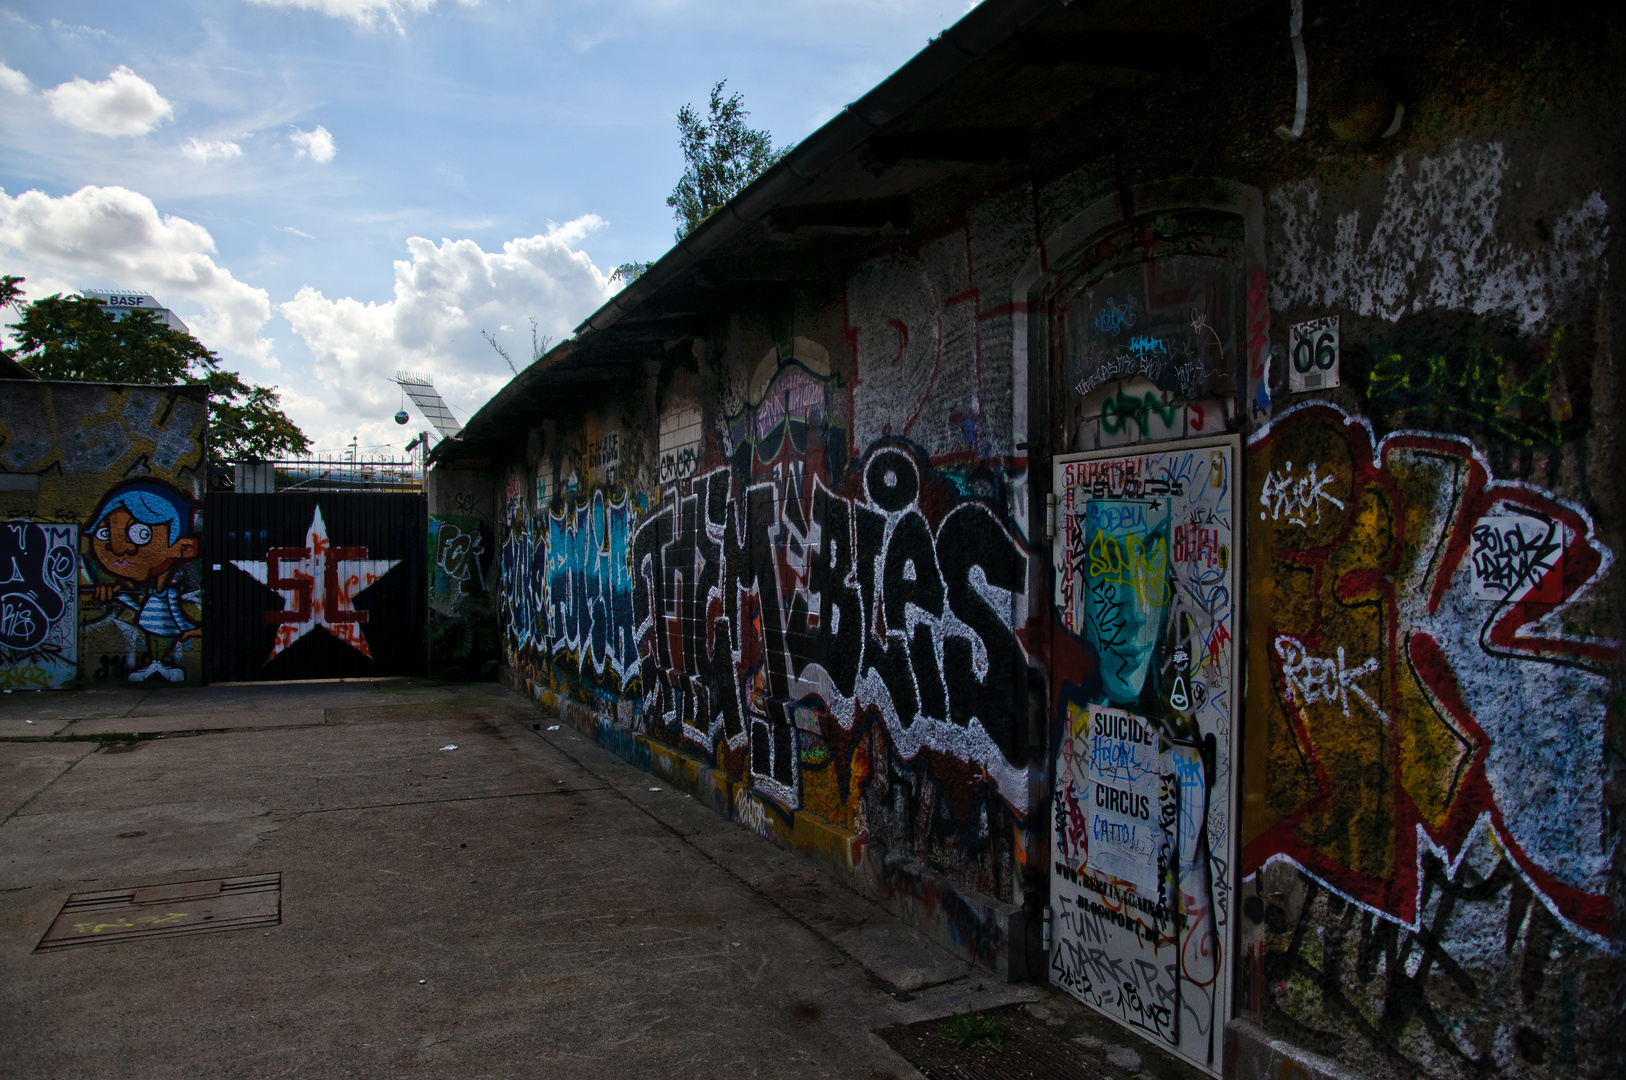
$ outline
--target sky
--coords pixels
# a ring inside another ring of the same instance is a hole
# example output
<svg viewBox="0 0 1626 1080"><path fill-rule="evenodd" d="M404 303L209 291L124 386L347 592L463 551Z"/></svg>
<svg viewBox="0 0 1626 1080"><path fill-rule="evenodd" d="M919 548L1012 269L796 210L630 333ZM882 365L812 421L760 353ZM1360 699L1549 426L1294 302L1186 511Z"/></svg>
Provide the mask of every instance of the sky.
<svg viewBox="0 0 1626 1080"><path fill-rule="evenodd" d="M778 145L795 144L896 69L968 10L968 0L598 0L155 0L138 6L76 0L0 1L0 273L24 275L25 299L98 288L148 292L178 314L227 367L279 390L285 410L321 448L402 448L422 422L398 428L396 370L426 371L463 420L513 376L481 331L492 336L522 369L532 356L533 334L559 341L620 287L610 276L620 262L656 259L673 245L675 221L665 201L683 170L674 117L685 102L703 106L712 84L724 78Z"/></svg>

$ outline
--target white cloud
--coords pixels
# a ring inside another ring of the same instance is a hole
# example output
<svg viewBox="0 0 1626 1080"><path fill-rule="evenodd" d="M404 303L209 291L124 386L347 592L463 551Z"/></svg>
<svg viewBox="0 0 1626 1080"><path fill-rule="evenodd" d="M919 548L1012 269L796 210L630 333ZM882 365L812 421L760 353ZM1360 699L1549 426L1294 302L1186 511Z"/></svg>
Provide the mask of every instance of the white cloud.
<svg viewBox="0 0 1626 1080"><path fill-rule="evenodd" d="M65 37L72 38L87 38L107 40L111 39L112 35L103 29L82 24L76 24L66 23L53 17L49 22L53 31Z"/></svg>
<svg viewBox="0 0 1626 1080"><path fill-rule="evenodd" d="M321 385L288 400L299 422L322 444L341 442L358 432L364 442L404 441L389 418L399 405L399 391L389 380L398 369L425 370L463 418L513 376L479 333L510 325L524 330L501 338L518 364L529 358L529 318L536 317L539 330L559 340L611 295L610 282L585 253L571 246L605 223L595 215L587 215L538 235L506 242L500 252L486 252L472 240L442 240L439 246L419 236L408 240L409 259L395 261L394 300L365 304L350 298L330 299L308 286L278 308L316 356L315 378Z"/></svg>
<svg viewBox="0 0 1626 1080"><path fill-rule="evenodd" d="M173 108L154 86L122 64L104 81L92 83L80 77L43 92L53 114L60 121L89 132L110 136L143 136L164 119L173 115Z"/></svg>
<svg viewBox="0 0 1626 1080"><path fill-rule="evenodd" d="M314 235L296 228L289 226L278 226L279 230L305 239L314 241L316 239Z"/></svg>
<svg viewBox="0 0 1626 1080"><path fill-rule="evenodd" d="M314 162L324 164L333 160L336 154L336 145L332 136L325 127L318 125L313 131L307 132L297 129L290 137L291 142L297 147L296 156L304 157L308 156Z"/></svg>
<svg viewBox="0 0 1626 1080"><path fill-rule="evenodd" d="M0 60L0 89L16 95L27 95L31 90L31 84L29 79L22 73L12 68Z"/></svg>
<svg viewBox="0 0 1626 1080"><path fill-rule="evenodd" d="M183 154L202 165L207 165L210 161L229 159L243 155L242 147L236 142L227 140L205 141L193 137L180 147Z"/></svg>
<svg viewBox="0 0 1626 1080"><path fill-rule="evenodd" d="M10 271L28 277L28 296L36 299L58 289L49 283L66 281L76 290L102 284L147 291L169 306L188 309L183 316L205 345L272 364L269 344L258 333L270 316L269 294L235 279L230 271L214 263L215 243L205 228L183 218L160 215L148 197L125 188L87 186L69 195L54 198L34 189L13 197L0 190L0 250Z"/></svg>
<svg viewBox="0 0 1626 1080"><path fill-rule="evenodd" d="M347 18L366 28L385 23L401 31L400 15L426 12L435 5L436 0L252 0L263 6L306 10L337 18ZM479 0L458 0L465 6L475 6Z"/></svg>

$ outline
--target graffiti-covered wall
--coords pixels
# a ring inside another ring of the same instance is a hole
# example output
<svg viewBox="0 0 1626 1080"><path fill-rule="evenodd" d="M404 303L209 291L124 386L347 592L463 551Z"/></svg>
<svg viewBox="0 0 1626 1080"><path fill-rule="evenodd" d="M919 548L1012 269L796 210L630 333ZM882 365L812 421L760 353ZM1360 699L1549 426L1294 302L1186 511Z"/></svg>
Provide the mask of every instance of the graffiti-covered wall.
<svg viewBox="0 0 1626 1080"><path fill-rule="evenodd" d="M862 268L833 297L732 320L726 334L665 355L646 392L532 431L526 456L507 465L498 560L505 663L536 690L588 704L606 719L608 740L643 738L705 762L738 789L732 812L761 830L794 833L798 819L839 831L873 889L898 889L991 958L1009 950L1004 923L955 896L981 896L1008 907L1036 896L1029 872L1034 797L1028 765L1029 615L1033 563L1020 470L1009 456L1011 392L1008 310L984 318L966 231L925 250ZM943 888L879 869L887 856L942 876ZM988 291L1003 298L1010 278L998 274ZM794 321L795 333L775 335L776 316ZM917 378L920 363L940 368L937 380Z"/></svg>
<svg viewBox="0 0 1626 1080"><path fill-rule="evenodd" d="M551 360L571 406L519 394L477 452L493 454L495 585L505 667L535 692L591 718L601 741L648 765L657 750L714 771L733 817L781 840L818 825L884 900L938 912L958 946L1012 972L1027 934L1027 967L1216 1076L1239 1060L1241 1023L1371 1077L1617 1076L1618 988L1622 983L1621 543L1620 285L1608 273L1621 191L1619 111L1600 105L1593 43L1508 6L1415 16L1393 4L1327 7L1292 23L1318 34L1305 118L1288 127L1295 62L1286 6L1256 5L1209 28L1210 67L1178 74L1203 93L1164 93L1151 69L1070 113L1043 113L1039 91L986 109L1034 135L1027 177L916 200L910 226L871 230L815 266L792 256L814 242L783 213L625 304L669 306ZM831 221L903 189L880 140L832 188ZM1067 162L1043 157L1063 125L1091 132ZM924 147L960 121L943 115L908 129Z"/></svg>
<svg viewBox="0 0 1626 1080"><path fill-rule="evenodd" d="M202 387L144 387L0 380L0 565L10 570L0 592L0 680L9 689L43 689L108 679L197 683L201 678L200 503L203 487L207 399Z"/></svg>
<svg viewBox="0 0 1626 1080"><path fill-rule="evenodd" d="M1242 995L1256 1019L1378 1075L1605 1075L1600 1049L1612 1043L1620 853L1607 790L1619 725L1617 534L1607 538L1596 515L1618 499L1618 465L1598 442L1600 419L1616 410L1609 318L1610 203L1597 174L1575 169L1560 182L1533 183L1558 146L1464 138L1390 157L1363 183L1302 179L1270 192L1271 301L1279 367L1274 414L1249 437L1250 577ZM1333 389L1294 393L1307 374Z"/></svg>
<svg viewBox="0 0 1626 1080"><path fill-rule="evenodd" d="M501 659L501 632L497 617L498 530L499 510L487 471L443 468L430 472L426 489L428 504L428 625L430 677L458 680L483 680L495 678Z"/></svg>

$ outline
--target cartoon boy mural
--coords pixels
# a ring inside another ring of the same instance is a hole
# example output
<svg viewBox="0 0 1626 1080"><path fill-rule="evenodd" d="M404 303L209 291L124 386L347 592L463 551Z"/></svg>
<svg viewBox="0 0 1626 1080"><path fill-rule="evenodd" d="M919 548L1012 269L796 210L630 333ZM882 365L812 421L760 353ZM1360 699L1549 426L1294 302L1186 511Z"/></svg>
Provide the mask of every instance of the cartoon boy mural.
<svg viewBox="0 0 1626 1080"><path fill-rule="evenodd" d="M183 682L186 674L174 654L177 643L201 633L197 594L186 595L174 582L181 564L198 558L200 541L192 534L193 501L167 485L149 478L118 483L105 496L87 524L91 560L99 570L97 582L85 592L98 603L108 607L117 602L134 613L134 621L146 637L149 663L128 674L129 681L145 681L156 676L172 682Z"/></svg>

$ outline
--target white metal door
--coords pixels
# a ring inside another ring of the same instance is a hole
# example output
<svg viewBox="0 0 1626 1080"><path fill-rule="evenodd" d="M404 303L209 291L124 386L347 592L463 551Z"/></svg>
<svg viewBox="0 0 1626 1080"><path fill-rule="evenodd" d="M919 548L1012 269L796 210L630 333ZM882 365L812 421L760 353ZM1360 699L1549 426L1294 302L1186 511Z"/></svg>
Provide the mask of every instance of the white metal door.
<svg viewBox="0 0 1626 1080"><path fill-rule="evenodd" d="M1240 439L1225 437L1099 451L1056 458L1055 597L1061 627L1080 647L1052 649L1053 657L1078 657L1053 674L1059 686L1052 834L1051 904L1054 915L1050 979L1090 1005L1217 1076L1231 996L1236 798L1238 563L1242 555L1237 493Z"/></svg>

